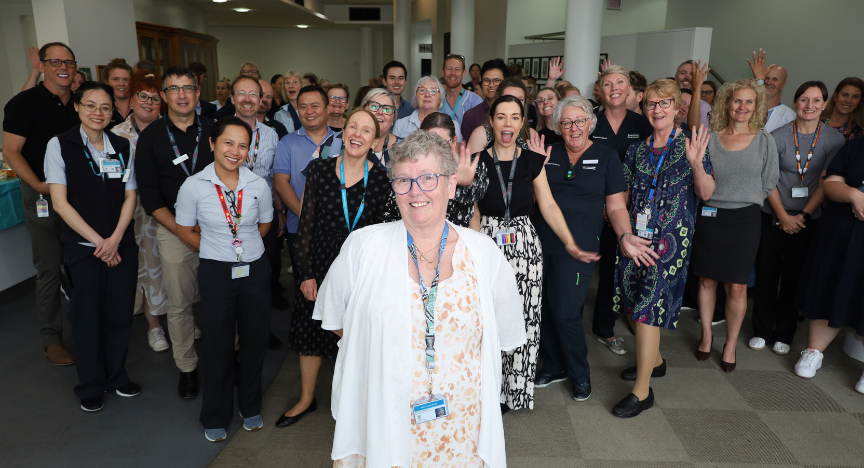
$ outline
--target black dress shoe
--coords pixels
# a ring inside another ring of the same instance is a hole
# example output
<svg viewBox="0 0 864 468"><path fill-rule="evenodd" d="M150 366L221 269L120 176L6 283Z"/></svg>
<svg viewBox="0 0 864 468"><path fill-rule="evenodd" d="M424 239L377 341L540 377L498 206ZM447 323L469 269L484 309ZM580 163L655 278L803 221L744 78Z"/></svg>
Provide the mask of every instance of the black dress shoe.
<svg viewBox="0 0 864 468"><path fill-rule="evenodd" d="M103 401L101 395L96 397L85 398L80 400L81 405L81 409L88 412L95 412L101 410L103 407Z"/></svg>
<svg viewBox="0 0 864 468"><path fill-rule="evenodd" d="M181 372L178 388L178 394L183 399L190 399L195 398L198 394L198 378L197 369L190 372Z"/></svg>
<svg viewBox="0 0 864 468"><path fill-rule="evenodd" d="M535 377L535 381L534 386L537 388L544 388L548 386L553 383L565 381L567 378L567 374L565 370L557 374L550 374L543 371L539 371Z"/></svg>
<svg viewBox="0 0 864 468"><path fill-rule="evenodd" d="M637 367L633 366L626 369L621 373L621 378L626 381L635 381L637 377ZM663 358L663 362L659 365L653 368L651 375L652 378L658 377L662 377L666 375L666 362Z"/></svg>
<svg viewBox="0 0 864 468"><path fill-rule="evenodd" d="M271 303L272 307L278 309L282 310L286 310L291 307L290 302L286 299L280 294L278 295L273 295L271 298Z"/></svg>
<svg viewBox="0 0 864 468"><path fill-rule="evenodd" d="M510 408L505 404L501 403L500 406L501 413L502 415L505 414L510 411Z"/></svg>
<svg viewBox="0 0 864 468"><path fill-rule="evenodd" d="M592 392L591 387L590 380L582 384L578 385L574 384L573 389L573 397L575 401L585 401L590 397Z"/></svg>
<svg viewBox="0 0 864 468"><path fill-rule="evenodd" d="M142 389L140 385L132 382L129 382L124 385L116 389L115 392L118 395L124 397L132 397L136 396L141 393Z"/></svg>
<svg viewBox="0 0 864 468"><path fill-rule="evenodd" d="M281 340L278 339L274 334L270 333L268 345L268 349L273 350L281 350L283 347Z"/></svg>
<svg viewBox="0 0 864 468"><path fill-rule="evenodd" d="M283 414L274 425L279 428L287 427L294 424L300 420L305 414L313 412L317 409L317 399L313 398L313 400L307 408L307 409L300 413L294 416L286 416Z"/></svg>
<svg viewBox="0 0 864 468"><path fill-rule="evenodd" d="M631 393L613 407L612 411L613 415L623 418L629 418L637 416L643 411L652 407L654 403L653 389L649 388L649 396L644 400L640 401L635 394Z"/></svg>

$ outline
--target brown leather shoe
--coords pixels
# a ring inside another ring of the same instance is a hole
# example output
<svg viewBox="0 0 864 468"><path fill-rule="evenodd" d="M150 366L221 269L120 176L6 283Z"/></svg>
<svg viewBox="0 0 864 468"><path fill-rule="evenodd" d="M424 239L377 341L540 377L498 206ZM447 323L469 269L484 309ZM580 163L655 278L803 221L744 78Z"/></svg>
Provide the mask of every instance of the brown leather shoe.
<svg viewBox="0 0 864 468"><path fill-rule="evenodd" d="M50 346L46 346L43 351L53 365L61 366L65 366L74 364L74 359L72 354L61 344L58 344Z"/></svg>

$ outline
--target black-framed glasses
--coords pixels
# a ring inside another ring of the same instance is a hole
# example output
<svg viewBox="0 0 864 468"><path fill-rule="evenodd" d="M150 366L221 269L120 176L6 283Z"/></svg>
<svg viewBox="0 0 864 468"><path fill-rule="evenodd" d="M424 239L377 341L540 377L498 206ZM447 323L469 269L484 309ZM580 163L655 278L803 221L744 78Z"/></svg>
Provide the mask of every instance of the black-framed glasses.
<svg viewBox="0 0 864 468"><path fill-rule="evenodd" d="M393 115L396 111L396 107L389 105L381 104L374 101L368 101L366 107L368 110L374 113L380 110L385 115Z"/></svg>
<svg viewBox="0 0 864 468"><path fill-rule="evenodd" d="M261 94L260 94L256 92L251 92L247 93L243 91L238 91L233 93L234 96L238 98L243 98L241 97L247 96L254 99L256 98L260 98Z"/></svg>
<svg viewBox="0 0 864 468"><path fill-rule="evenodd" d="M658 106L663 109L668 108L673 104L674 98L665 98L667 99L662 99L658 101L650 101L646 102L645 106L646 110L653 110Z"/></svg>
<svg viewBox="0 0 864 468"><path fill-rule="evenodd" d="M228 190L224 192L225 197L228 202L229 206L229 214L236 219L241 219L237 212L236 205L236 194L232 191ZM234 233L233 228L232 229L232 233Z"/></svg>
<svg viewBox="0 0 864 468"><path fill-rule="evenodd" d="M328 97L330 101L341 102L347 102L348 98L347 97L339 96L330 96Z"/></svg>
<svg viewBox="0 0 864 468"><path fill-rule="evenodd" d="M700 95L703 96L709 96L714 93L714 91L710 89L708 90L704 90L700 91Z"/></svg>
<svg viewBox="0 0 864 468"><path fill-rule="evenodd" d="M77 61L73 60L50 59L46 59L41 62L46 62L50 64L54 68L60 68L61 64L65 64L69 68L73 68L77 66Z"/></svg>
<svg viewBox="0 0 864 468"><path fill-rule="evenodd" d="M248 76L260 76L260 75L259 71L255 70L244 70L240 73L243 75Z"/></svg>
<svg viewBox="0 0 864 468"><path fill-rule="evenodd" d="M415 182L420 190L426 192L435 190L438 185L438 178L443 174L433 173L429 173L427 174L423 174L415 178L406 178L408 177L395 178L390 181L392 187L395 193L399 195L403 195L409 193Z"/></svg>
<svg viewBox="0 0 864 468"><path fill-rule="evenodd" d="M189 85L183 86L169 86L163 89L164 92L171 94L177 94L182 91L186 93L190 93L195 91L198 89L197 86Z"/></svg>
<svg viewBox="0 0 864 468"><path fill-rule="evenodd" d="M488 78L485 78L481 80L481 84L485 86L494 85L496 86L500 84L503 80L502 78L496 78L492 79Z"/></svg>
<svg viewBox="0 0 864 468"><path fill-rule="evenodd" d="M160 104L161 102L161 97L157 95L150 96L143 92L136 93L136 95L142 103L146 103L148 100L154 104Z"/></svg>
<svg viewBox="0 0 864 468"><path fill-rule="evenodd" d="M572 120L564 120L559 122L560 126L565 129L569 129L575 124L579 128L583 128L587 126L591 119L587 118L579 118Z"/></svg>

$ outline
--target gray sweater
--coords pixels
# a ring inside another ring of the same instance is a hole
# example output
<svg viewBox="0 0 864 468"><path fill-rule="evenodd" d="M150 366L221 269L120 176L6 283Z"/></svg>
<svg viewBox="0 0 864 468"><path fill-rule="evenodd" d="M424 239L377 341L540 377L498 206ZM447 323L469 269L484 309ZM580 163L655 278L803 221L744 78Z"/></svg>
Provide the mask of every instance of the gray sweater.
<svg viewBox="0 0 864 468"><path fill-rule="evenodd" d="M753 205L762 206L765 200L777 184L779 176L778 154L776 144L772 135L760 130L747 148L739 151L729 151L724 149L716 132L712 132L707 149L713 168L716 187L712 196L705 204L712 207L727 209L736 209Z"/></svg>

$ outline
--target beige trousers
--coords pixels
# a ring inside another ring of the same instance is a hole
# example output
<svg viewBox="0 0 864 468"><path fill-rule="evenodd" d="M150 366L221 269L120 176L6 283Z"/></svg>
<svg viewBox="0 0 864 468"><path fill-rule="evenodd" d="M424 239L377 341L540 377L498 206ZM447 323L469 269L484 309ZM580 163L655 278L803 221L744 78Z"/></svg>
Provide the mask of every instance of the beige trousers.
<svg viewBox="0 0 864 468"><path fill-rule="evenodd" d="M197 290L199 256L197 252L193 252L165 227L160 224L157 230L157 244L162 263L162 276L164 288L167 298L167 322L175 363L181 372L190 372L196 369L198 360L194 344L194 320L192 308Z"/></svg>

